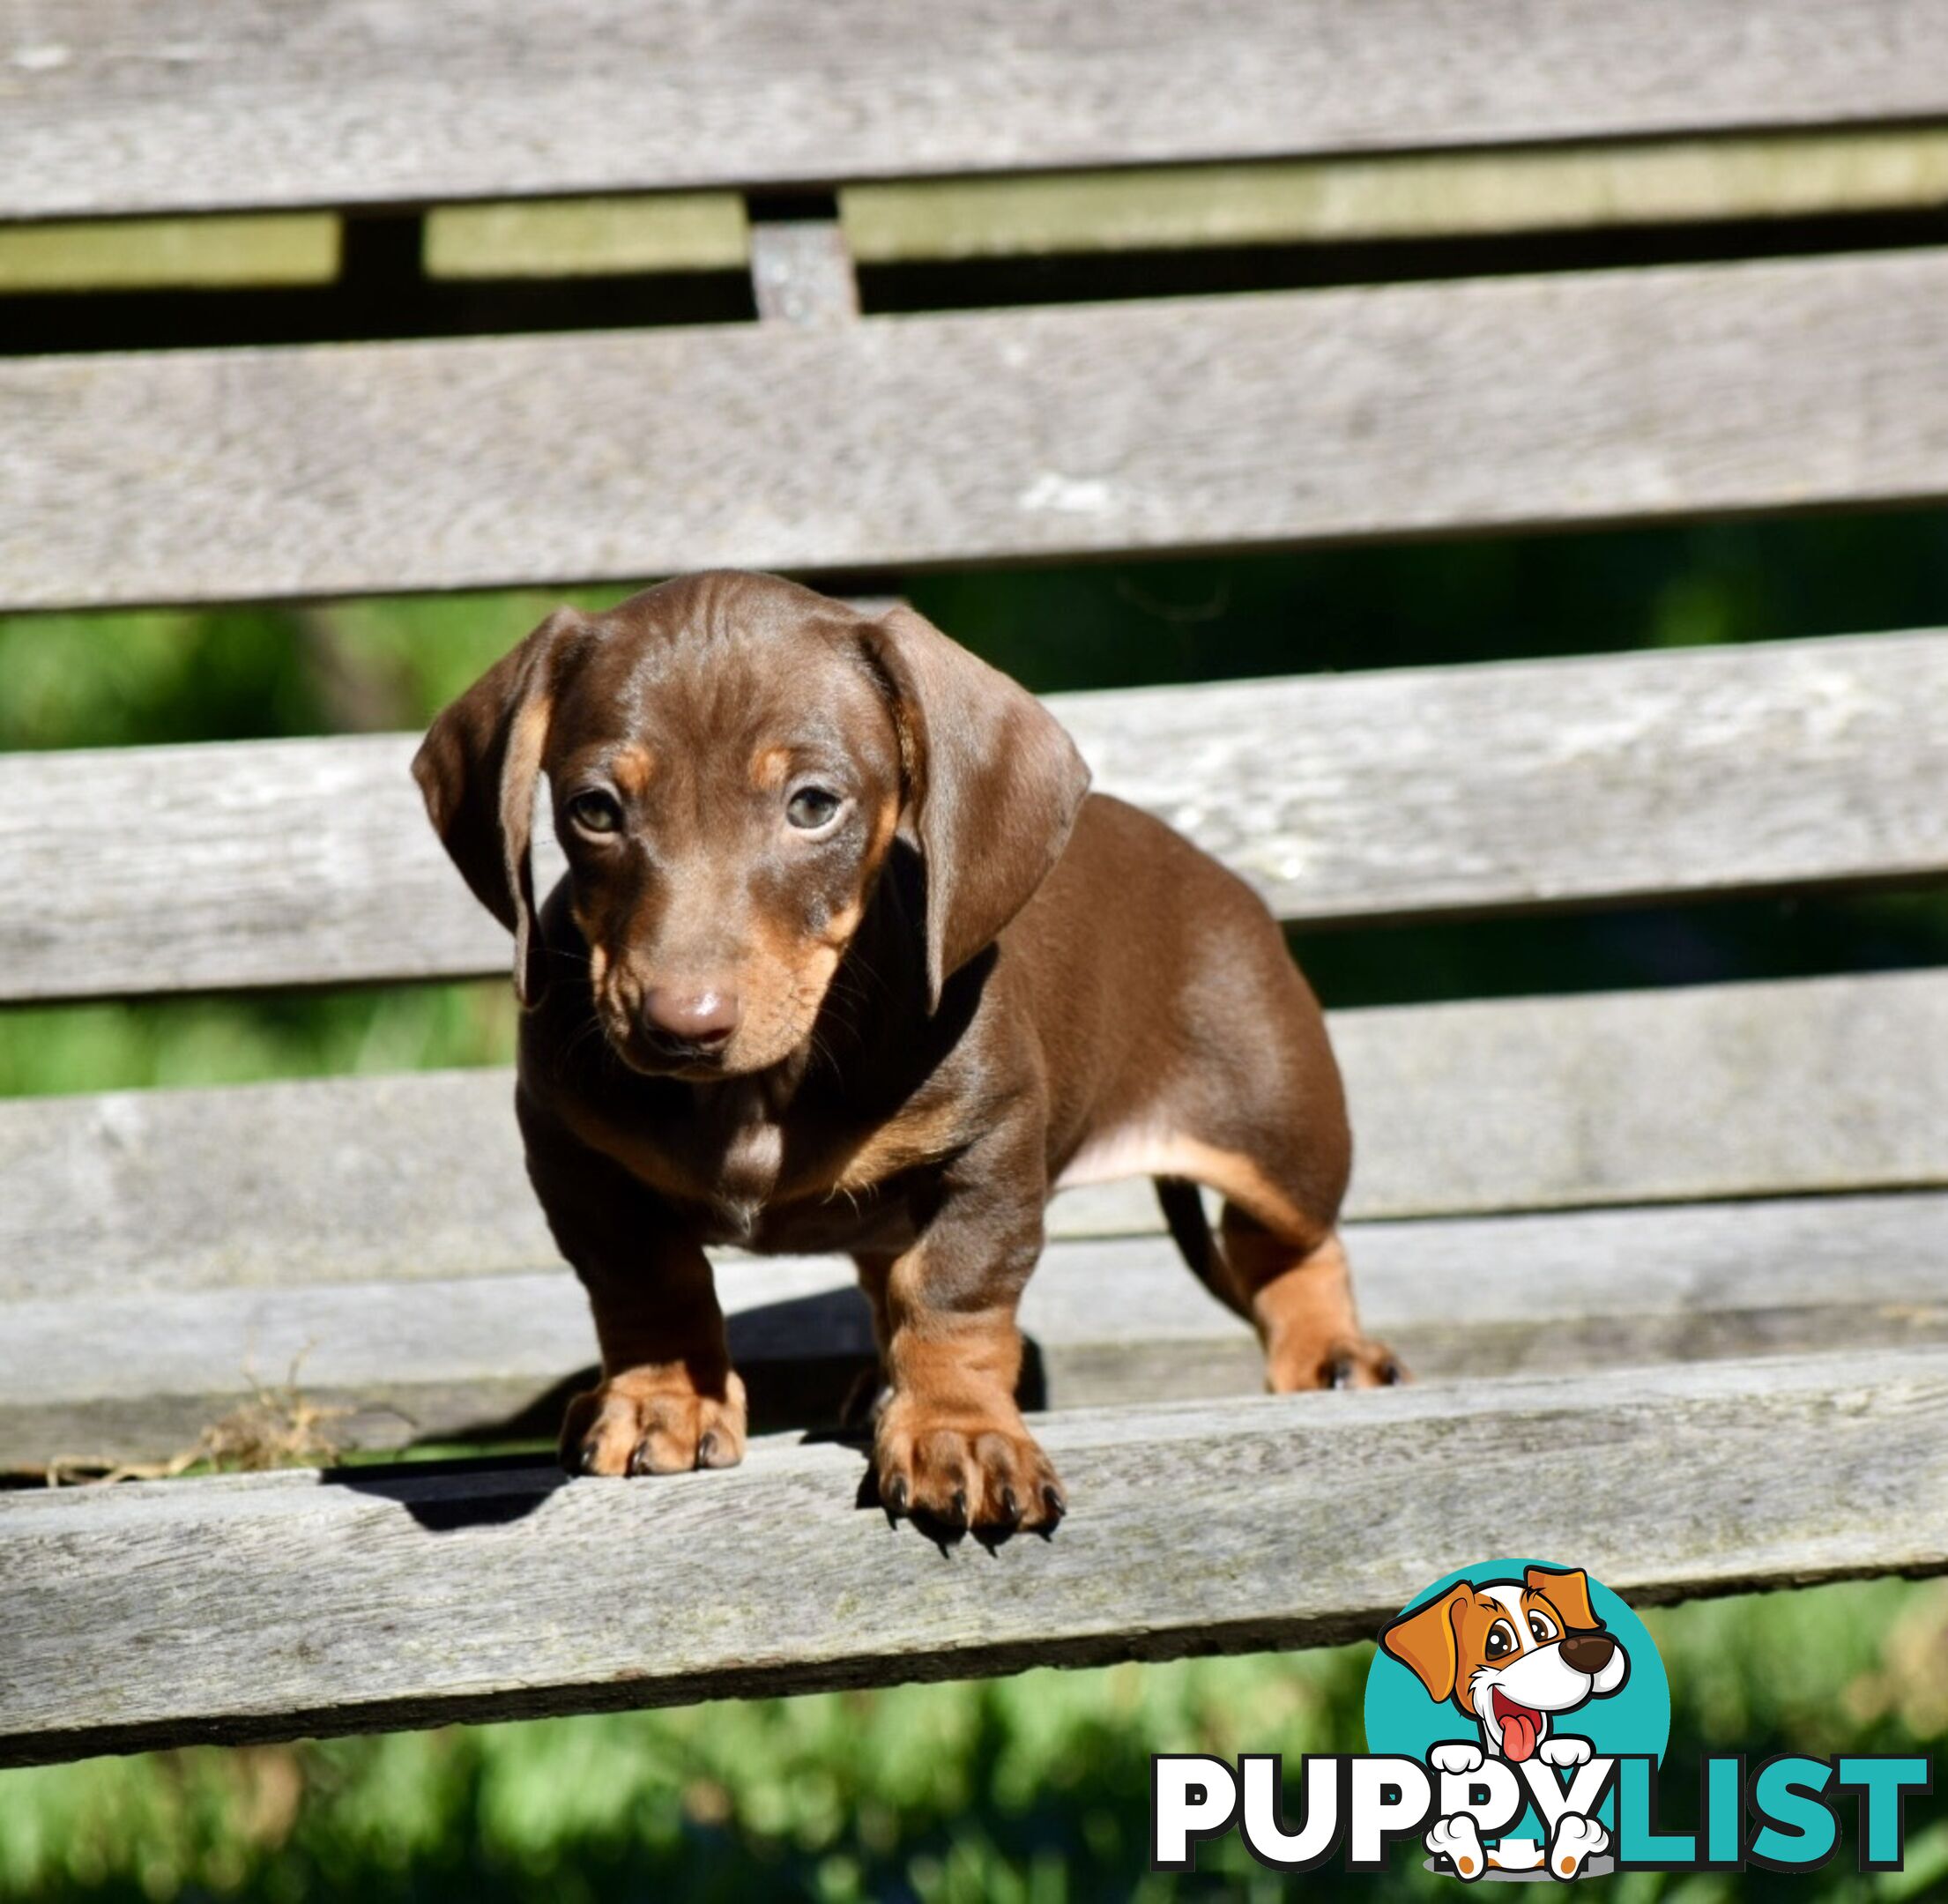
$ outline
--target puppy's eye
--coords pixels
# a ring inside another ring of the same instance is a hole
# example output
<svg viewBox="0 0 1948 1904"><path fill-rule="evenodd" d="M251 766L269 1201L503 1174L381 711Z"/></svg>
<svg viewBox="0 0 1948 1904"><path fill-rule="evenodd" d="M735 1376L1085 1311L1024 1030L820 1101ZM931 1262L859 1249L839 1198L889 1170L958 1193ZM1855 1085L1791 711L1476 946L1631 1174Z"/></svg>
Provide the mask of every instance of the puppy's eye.
<svg viewBox="0 0 1948 1904"><path fill-rule="evenodd" d="M1528 1626L1533 1638L1540 1644L1546 1644L1558 1637L1556 1628L1544 1614L1533 1611L1528 1615Z"/></svg>
<svg viewBox="0 0 1948 1904"><path fill-rule="evenodd" d="M828 826L838 814L843 802L840 794L822 786L807 785L797 789L787 802L786 812L789 822L796 829L807 831L817 831Z"/></svg>
<svg viewBox="0 0 1948 1904"><path fill-rule="evenodd" d="M1514 1633L1506 1620L1498 1620L1489 1632L1484 1645L1484 1652L1488 1659L1493 1660L1506 1656L1515 1649Z"/></svg>
<svg viewBox="0 0 1948 1904"><path fill-rule="evenodd" d="M589 790L575 795L567 804L568 814L575 825L584 832L594 835L609 835L619 831L622 823L622 814L619 804L612 795L599 790Z"/></svg>

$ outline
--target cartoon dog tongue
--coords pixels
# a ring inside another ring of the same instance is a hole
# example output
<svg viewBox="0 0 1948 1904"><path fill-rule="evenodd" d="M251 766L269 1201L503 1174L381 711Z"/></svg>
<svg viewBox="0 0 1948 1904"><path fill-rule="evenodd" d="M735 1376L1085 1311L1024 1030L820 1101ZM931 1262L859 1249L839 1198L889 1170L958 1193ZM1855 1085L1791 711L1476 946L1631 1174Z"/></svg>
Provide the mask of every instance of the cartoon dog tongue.
<svg viewBox="0 0 1948 1904"><path fill-rule="evenodd" d="M1509 1760L1518 1762L1527 1759L1535 1751L1540 1729L1540 1715L1530 1709L1507 1699L1498 1687L1493 1690L1495 1715L1501 1729L1503 1754Z"/></svg>

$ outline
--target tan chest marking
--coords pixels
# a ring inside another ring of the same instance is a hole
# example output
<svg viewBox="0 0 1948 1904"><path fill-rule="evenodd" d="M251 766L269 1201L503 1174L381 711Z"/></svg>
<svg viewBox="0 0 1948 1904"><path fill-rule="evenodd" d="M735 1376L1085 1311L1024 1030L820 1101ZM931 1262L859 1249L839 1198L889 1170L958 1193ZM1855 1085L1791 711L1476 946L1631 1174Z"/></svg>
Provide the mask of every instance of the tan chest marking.
<svg viewBox="0 0 1948 1904"><path fill-rule="evenodd" d="M967 1135L953 1106L942 1104L901 1115L872 1130L856 1147L819 1174L820 1179L807 1186L812 1194L857 1195L907 1170L938 1162L963 1145Z"/></svg>

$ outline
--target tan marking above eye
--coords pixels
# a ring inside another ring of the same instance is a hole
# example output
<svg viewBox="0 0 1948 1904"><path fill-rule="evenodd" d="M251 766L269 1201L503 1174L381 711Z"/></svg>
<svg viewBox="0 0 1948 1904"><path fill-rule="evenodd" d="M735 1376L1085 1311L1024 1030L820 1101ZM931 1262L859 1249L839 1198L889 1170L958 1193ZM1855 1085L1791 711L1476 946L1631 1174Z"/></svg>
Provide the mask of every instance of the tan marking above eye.
<svg viewBox="0 0 1948 1904"><path fill-rule="evenodd" d="M646 790L655 773L657 762L650 750L639 744L632 744L617 750L610 762L610 770L618 785L633 796L639 796Z"/></svg>
<svg viewBox="0 0 1948 1904"><path fill-rule="evenodd" d="M752 760L750 771L751 784L759 792L774 792L781 789L791 769L792 757L791 748L782 746L771 746L760 750Z"/></svg>

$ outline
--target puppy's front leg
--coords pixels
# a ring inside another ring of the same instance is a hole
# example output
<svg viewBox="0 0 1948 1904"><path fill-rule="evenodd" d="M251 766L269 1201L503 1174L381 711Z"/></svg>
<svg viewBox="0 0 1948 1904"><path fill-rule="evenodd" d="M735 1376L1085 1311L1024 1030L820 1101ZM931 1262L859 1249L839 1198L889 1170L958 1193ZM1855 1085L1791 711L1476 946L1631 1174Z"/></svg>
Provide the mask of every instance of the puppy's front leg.
<svg viewBox="0 0 1948 1904"><path fill-rule="evenodd" d="M735 1465L743 1456L747 1430L745 1387L730 1365L725 1328L708 1259L662 1201L615 1164L525 1113L529 1171L556 1240L588 1290L601 1356L602 1381L569 1402L559 1442L562 1464L572 1473L611 1476L658 1474Z"/></svg>
<svg viewBox="0 0 1948 1904"><path fill-rule="evenodd" d="M563 1463L573 1472L600 1475L663 1474L736 1465L744 1454L747 1415L744 1386L730 1365L724 1320L714 1293L710 1265L694 1241L669 1236L639 1238L629 1274L621 1277L577 1260L576 1265L588 1290L602 1357L602 1382L570 1401L560 1439Z"/></svg>
<svg viewBox="0 0 1948 1904"><path fill-rule="evenodd" d="M1042 1230L1038 1192L1011 1208L999 1195L949 1193L915 1246L897 1257L860 1257L860 1275L873 1304L888 1389L876 1417L874 1460L881 1500L892 1513L925 1516L949 1527L998 1530L1052 1527L1067 1510L1063 1488L1052 1465L1029 1432L1015 1400L1023 1349L1015 1318L1021 1290L1041 1251Z"/></svg>

